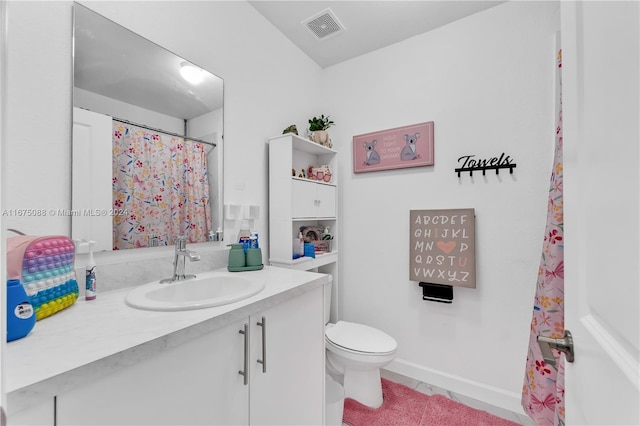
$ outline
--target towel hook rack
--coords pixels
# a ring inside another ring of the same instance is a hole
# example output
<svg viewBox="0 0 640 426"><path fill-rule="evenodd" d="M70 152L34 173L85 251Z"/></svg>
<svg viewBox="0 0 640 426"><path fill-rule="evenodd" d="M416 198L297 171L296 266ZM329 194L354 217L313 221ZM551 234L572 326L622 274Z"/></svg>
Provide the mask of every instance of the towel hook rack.
<svg viewBox="0 0 640 426"><path fill-rule="evenodd" d="M472 178L474 171L482 171L482 175L485 176L487 170L495 170L498 176L501 169L509 169L509 173L513 175L513 169L517 167L516 163L514 163L512 158L504 153L503 153L498 157L493 157L486 159L476 159L474 155L465 155L458 158L458 163L462 162L462 166L454 169L460 179L462 173L467 171Z"/></svg>

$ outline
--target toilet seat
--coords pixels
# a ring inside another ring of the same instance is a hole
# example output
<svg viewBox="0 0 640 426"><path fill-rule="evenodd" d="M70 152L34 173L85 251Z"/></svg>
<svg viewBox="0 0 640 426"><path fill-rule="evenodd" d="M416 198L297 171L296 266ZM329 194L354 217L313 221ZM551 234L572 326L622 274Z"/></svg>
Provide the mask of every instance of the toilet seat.
<svg viewBox="0 0 640 426"><path fill-rule="evenodd" d="M348 352L375 355L388 355L394 353L397 348L397 343L395 339L382 331L372 327L361 324L344 321L339 321L333 325L329 324L325 330L325 335L327 342Z"/></svg>

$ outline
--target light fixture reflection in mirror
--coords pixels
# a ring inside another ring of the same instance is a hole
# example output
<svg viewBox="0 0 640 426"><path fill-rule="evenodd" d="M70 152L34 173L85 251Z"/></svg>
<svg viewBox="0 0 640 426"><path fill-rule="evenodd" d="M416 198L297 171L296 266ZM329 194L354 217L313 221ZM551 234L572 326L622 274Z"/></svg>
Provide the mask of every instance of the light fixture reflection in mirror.
<svg viewBox="0 0 640 426"><path fill-rule="evenodd" d="M183 78L190 83L196 85L202 82L204 78L203 73L201 69L185 61L186 62L182 62L180 69L180 73Z"/></svg>
<svg viewBox="0 0 640 426"><path fill-rule="evenodd" d="M223 226L222 168L223 164L223 83L222 79L83 6L74 2L74 107L72 181L72 238L97 241L97 250L105 250L172 245L177 235L187 235L190 242L201 242L215 239L215 231ZM201 82L189 82L181 76L184 64L195 66Z"/></svg>

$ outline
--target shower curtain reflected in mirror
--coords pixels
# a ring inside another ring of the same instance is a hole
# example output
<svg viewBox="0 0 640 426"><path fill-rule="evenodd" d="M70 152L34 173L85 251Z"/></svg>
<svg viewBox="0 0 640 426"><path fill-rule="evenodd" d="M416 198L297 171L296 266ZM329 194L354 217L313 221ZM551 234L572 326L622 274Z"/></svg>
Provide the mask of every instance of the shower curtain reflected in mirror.
<svg viewBox="0 0 640 426"><path fill-rule="evenodd" d="M113 215L113 232L114 250L142 247L172 245L178 235L185 235L190 243L208 241L211 219L206 151L203 144L135 126L113 121L113 210L122 213Z"/></svg>

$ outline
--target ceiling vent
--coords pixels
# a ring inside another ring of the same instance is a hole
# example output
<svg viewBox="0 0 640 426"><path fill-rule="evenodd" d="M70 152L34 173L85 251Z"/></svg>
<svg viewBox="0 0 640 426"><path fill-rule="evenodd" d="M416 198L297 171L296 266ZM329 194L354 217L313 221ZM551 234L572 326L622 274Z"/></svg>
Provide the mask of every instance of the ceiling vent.
<svg viewBox="0 0 640 426"><path fill-rule="evenodd" d="M339 34L346 30L340 21L330 9L327 9L301 22L314 36L317 40L324 40Z"/></svg>

